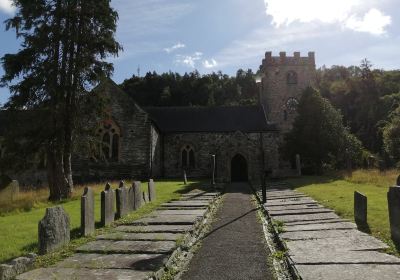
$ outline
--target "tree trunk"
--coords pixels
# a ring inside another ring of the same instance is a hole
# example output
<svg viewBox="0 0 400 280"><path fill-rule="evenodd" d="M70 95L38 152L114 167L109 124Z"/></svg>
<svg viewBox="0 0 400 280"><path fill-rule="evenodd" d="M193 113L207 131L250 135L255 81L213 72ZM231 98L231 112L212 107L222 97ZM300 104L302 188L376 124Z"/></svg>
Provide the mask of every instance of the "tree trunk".
<svg viewBox="0 0 400 280"><path fill-rule="evenodd" d="M54 147L50 147L47 152L47 174L49 186L50 193L49 200L52 201L60 201L71 197L72 191L70 187L67 179L65 175L64 167L63 152L58 149Z"/></svg>

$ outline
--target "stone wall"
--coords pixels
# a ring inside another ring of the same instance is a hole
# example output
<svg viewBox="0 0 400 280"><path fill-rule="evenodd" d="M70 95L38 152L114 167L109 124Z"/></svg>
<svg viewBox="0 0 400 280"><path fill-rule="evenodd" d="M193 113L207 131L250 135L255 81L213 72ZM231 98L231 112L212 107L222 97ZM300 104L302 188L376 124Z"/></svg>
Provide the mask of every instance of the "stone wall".
<svg viewBox="0 0 400 280"><path fill-rule="evenodd" d="M266 168L276 169L278 164L277 133L247 133L236 132L234 133L178 133L168 134L164 136L164 141L165 145L164 152L164 163L165 177L181 177L183 172L181 157L182 148L188 145L194 148L195 156L195 167L186 169L188 177L198 177L211 178L211 155L216 154L216 180L220 182L229 182L231 178L231 160L235 155L240 154L247 159L249 179L252 182L259 182L263 171L263 159L265 160ZM264 151L262 152L261 145L263 145Z"/></svg>
<svg viewBox="0 0 400 280"><path fill-rule="evenodd" d="M267 52L261 66L264 74L262 81L262 93L261 100L267 112L267 117L270 122L278 124L283 133L289 131L296 115L296 111L292 109L291 104L299 100L304 89L309 86L314 84L316 76L315 55L313 52L309 52L308 57L301 57L299 52L295 52L293 57L286 56L286 52L281 52L279 57L273 57L271 52ZM297 76L297 83L288 83L288 73L294 72Z"/></svg>

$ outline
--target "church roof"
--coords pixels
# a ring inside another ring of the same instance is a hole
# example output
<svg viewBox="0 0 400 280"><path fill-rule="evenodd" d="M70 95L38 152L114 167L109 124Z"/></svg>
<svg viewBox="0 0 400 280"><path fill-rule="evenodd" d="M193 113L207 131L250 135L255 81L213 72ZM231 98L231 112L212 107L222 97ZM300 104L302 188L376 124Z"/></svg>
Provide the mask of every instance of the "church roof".
<svg viewBox="0 0 400 280"><path fill-rule="evenodd" d="M262 106L235 106L231 107L148 107L144 109L162 132L168 133L175 132L233 132L237 131L246 132L253 132L276 131L276 126L268 123Z"/></svg>

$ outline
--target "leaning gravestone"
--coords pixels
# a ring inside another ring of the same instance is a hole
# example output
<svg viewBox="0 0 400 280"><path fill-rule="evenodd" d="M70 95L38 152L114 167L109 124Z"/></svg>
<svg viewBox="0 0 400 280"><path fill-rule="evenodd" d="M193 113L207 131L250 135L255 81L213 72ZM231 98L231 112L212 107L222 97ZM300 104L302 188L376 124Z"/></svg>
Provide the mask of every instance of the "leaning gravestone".
<svg viewBox="0 0 400 280"><path fill-rule="evenodd" d="M400 187L398 186L396 187L390 187L387 195L388 203L389 217L391 232L391 237L395 244L400 245Z"/></svg>
<svg viewBox="0 0 400 280"><path fill-rule="evenodd" d="M70 242L70 221L69 217L61 206L51 208L47 208L45 216L38 224L39 238L39 254L44 254L52 252L66 244Z"/></svg>
<svg viewBox="0 0 400 280"><path fill-rule="evenodd" d="M183 177L184 181L184 185L187 185L188 184L186 171L184 169L183 175L184 179Z"/></svg>
<svg viewBox="0 0 400 280"><path fill-rule="evenodd" d="M112 189L110 184L107 184L104 191L102 192L101 193L101 224L104 226L110 225L114 220L115 215L114 210L114 192Z"/></svg>
<svg viewBox="0 0 400 280"><path fill-rule="evenodd" d="M149 202L155 201L156 199L156 195L155 184L153 179L150 179L148 183L148 190Z"/></svg>
<svg viewBox="0 0 400 280"><path fill-rule="evenodd" d="M141 208L142 204L142 198L141 183L139 181L135 181L133 184L134 196L134 210L137 210Z"/></svg>
<svg viewBox="0 0 400 280"><path fill-rule="evenodd" d="M360 225L366 225L367 223L367 197L364 195L358 192L354 192L354 215L356 223Z"/></svg>
<svg viewBox="0 0 400 280"><path fill-rule="evenodd" d="M81 232L83 236L87 236L93 234L95 230L95 225L94 204L94 193L92 189L88 187L86 187L83 195L81 198Z"/></svg>
<svg viewBox="0 0 400 280"><path fill-rule="evenodd" d="M130 209L129 208L129 190L124 186L124 182L121 181L119 187L116 191L117 211L117 217L120 218L121 218L128 214Z"/></svg>

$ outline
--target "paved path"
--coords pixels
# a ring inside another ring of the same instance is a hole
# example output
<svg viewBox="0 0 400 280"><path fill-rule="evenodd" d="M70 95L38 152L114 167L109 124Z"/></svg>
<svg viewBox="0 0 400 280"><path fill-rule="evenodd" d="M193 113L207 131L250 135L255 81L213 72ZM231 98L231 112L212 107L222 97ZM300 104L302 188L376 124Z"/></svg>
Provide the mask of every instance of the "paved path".
<svg viewBox="0 0 400 280"><path fill-rule="evenodd" d="M355 224L336 215L332 210L325 208L309 197L305 195L282 186L275 186L267 192L267 202L264 206L274 221L278 220L284 222L284 231L281 235L287 246L289 255L300 275L305 280L314 280L318 279L331 280L354 280L358 279L367 280L389 280L400 279L400 259L381 252L387 248L386 244L367 234L358 231Z"/></svg>
<svg viewBox="0 0 400 280"><path fill-rule="evenodd" d="M97 279L118 280L135 280L144 279L163 268L177 248L177 240L181 244L189 240L196 227L204 217L210 204L218 194L199 191L194 191L182 196L182 200L163 204L159 209L148 216L131 224L117 227L113 232L96 237L96 241L91 242L78 248L76 254L52 267L37 269L23 274L17 277L18 280L93 280Z"/></svg>
<svg viewBox="0 0 400 280"><path fill-rule="evenodd" d="M268 265L268 253L264 244L264 237L261 224L257 220L257 210L251 201L251 191L249 185L242 183L227 185L227 192L224 197L223 204L219 210L211 231L202 242L202 246L192 259L188 270L183 276L183 280L208 279L206 280L219 279L274 279Z"/></svg>

